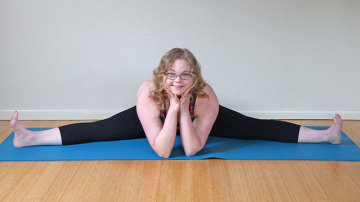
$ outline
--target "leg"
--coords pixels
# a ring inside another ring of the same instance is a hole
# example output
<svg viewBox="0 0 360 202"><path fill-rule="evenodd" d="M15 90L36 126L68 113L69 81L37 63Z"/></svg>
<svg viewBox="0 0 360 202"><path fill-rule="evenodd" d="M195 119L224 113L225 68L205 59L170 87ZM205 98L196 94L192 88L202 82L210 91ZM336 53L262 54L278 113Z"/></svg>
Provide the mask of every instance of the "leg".
<svg viewBox="0 0 360 202"><path fill-rule="evenodd" d="M340 144L341 140L341 129L343 123L340 116L336 115L334 118L334 125L326 130L315 130L291 123L281 121L269 120L263 120L251 118L234 111L221 106L220 107L219 114L211 132L210 136L224 137L242 139L258 139L274 141L300 143L313 143L326 142L334 144Z"/></svg>
<svg viewBox="0 0 360 202"><path fill-rule="evenodd" d="M59 128L49 129L51 130L37 131L32 131L28 130L18 122L18 112L15 112L10 122L10 124L14 131L15 135L13 141L14 146L17 147L22 147L38 145L60 145L62 144L61 139Z"/></svg>
<svg viewBox="0 0 360 202"><path fill-rule="evenodd" d="M297 143L299 134L300 126L292 123L280 121L272 120L264 120L248 117L235 111L229 109L222 106L220 106L219 112L218 116L210 133L210 136L225 137L229 138L244 139L253 139L275 141L286 142L290 142Z"/></svg>
<svg viewBox="0 0 360 202"><path fill-rule="evenodd" d="M111 117L100 121L89 123L81 123L68 125L59 127L61 134L62 140L62 144L65 145L77 144L90 142L101 141L109 141L130 139L145 138L146 136L136 112L136 106L135 106Z"/></svg>
<svg viewBox="0 0 360 202"><path fill-rule="evenodd" d="M15 131L14 144L15 147L20 147L40 145L66 145L75 144L98 141L106 141L128 139L142 138L146 137L136 113L136 106L119 113L107 119L90 123L80 123L62 126L61 127L43 131L30 131L23 127L18 121L17 116L17 111L11 121L11 125Z"/></svg>
<svg viewBox="0 0 360 202"><path fill-rule="evenodd" d="M315 143L326 142L334 144L340 144L341 142L341 130L343 123L342 119L341 119L340 115L336 114L334 118L333 117L334 123L329 129L325 130L315 130L308 128L302 126L300 129L298 142L301 143Z"/></svg>

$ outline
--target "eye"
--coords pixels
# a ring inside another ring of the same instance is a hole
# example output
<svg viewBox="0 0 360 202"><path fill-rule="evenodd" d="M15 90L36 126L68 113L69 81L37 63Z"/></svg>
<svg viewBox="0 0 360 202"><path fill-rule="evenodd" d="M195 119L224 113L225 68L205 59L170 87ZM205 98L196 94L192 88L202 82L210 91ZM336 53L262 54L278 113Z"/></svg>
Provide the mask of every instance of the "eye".
<svg viewBox="0 0 360 202"><path fill-rule="evenodd" d="M182 75L181 73L181 77L186 78L187 78L191 75L188 73L183 73Z"/></svg>
<svg viewBox="0 0 360 202"><path fill-rule="evenodd" d="M166 77L173 80L177 77L175 73L168 73L167 72Z"/></svg>

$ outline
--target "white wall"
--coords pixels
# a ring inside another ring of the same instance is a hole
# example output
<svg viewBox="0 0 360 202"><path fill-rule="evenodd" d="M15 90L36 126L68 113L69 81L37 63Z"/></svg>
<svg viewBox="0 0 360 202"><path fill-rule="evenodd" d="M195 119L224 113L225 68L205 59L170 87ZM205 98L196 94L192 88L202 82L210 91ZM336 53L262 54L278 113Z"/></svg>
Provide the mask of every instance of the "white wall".
<svg viewBox="0 0 360 202"><path fill-rule="evenodd" d="M200 61L205 79L213 86L222 105L258 118L332 118L333 113L337 112L347 119L360 119L360 87L359 82L360 68L360 0L305 0L299 1L277 0L234 0L230 1L188 0L183 1L173 0L110 0L106 1L72 0L59 1L55 0L0 0L0 119L9 119L14 109L20 110L21 119L100 119L135 105L137 89L143 80L149 77L164 53L174 47L185 47L191 50Z"/></svg>

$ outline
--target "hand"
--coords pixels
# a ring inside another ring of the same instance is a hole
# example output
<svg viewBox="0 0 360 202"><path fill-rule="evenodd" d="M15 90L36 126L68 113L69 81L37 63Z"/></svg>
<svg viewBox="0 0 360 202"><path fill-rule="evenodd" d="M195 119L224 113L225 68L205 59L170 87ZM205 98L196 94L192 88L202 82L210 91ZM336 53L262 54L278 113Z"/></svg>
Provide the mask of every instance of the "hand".
<svg viewBox="0 0 360 202"><path fill-rule="evenodd" d="M187 112L189 111L188 107L189 109L190 98L190 94L189 94L191 90L194 86L193 84L192 86L191 86L181 95L180 102L181 107L180 108L180 112Z"/></svg>
<svg viewBox="0 0 360 202"><path fill-rule="evenodd" d="M176 111L174 112L178 112L180 109L180 101L177 95L173 94L167 87L164 87L164 89L167 93L168 98L169 97L170 102L169 111L170 109L170 108L174 110Z"/></svg>

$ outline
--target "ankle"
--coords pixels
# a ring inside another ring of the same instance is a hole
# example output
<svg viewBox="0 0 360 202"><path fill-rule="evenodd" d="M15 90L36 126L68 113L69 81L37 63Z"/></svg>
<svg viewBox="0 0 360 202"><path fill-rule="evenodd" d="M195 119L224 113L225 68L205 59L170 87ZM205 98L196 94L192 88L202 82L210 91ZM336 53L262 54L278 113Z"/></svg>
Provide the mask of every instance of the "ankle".
<svg viewBox="0 0 360 202"><path fill-rule="evenodd" d="M329 143L330 141L331 143L331 136L332 136L330 132L327 130L323 132L325 133L322 134L323 138L323 142Z"/></svg>
<svg viewBox="0 0 360 202"><path fill-rule="evenodd" d="M333 127L329 128L329 129L324 131L324 138L325 142L333 144L340 144L341 142L341 132L340 132L336 130L335 131Z"/></svg>
<svg viewBox="0 0 360 202"><path fill-rule="evenodd" d="M14 146L17 147L25 147L35 145L36 139L36 135L31 131L30 131L25 134L23 134L15 135L13 142Z"/></svg>

